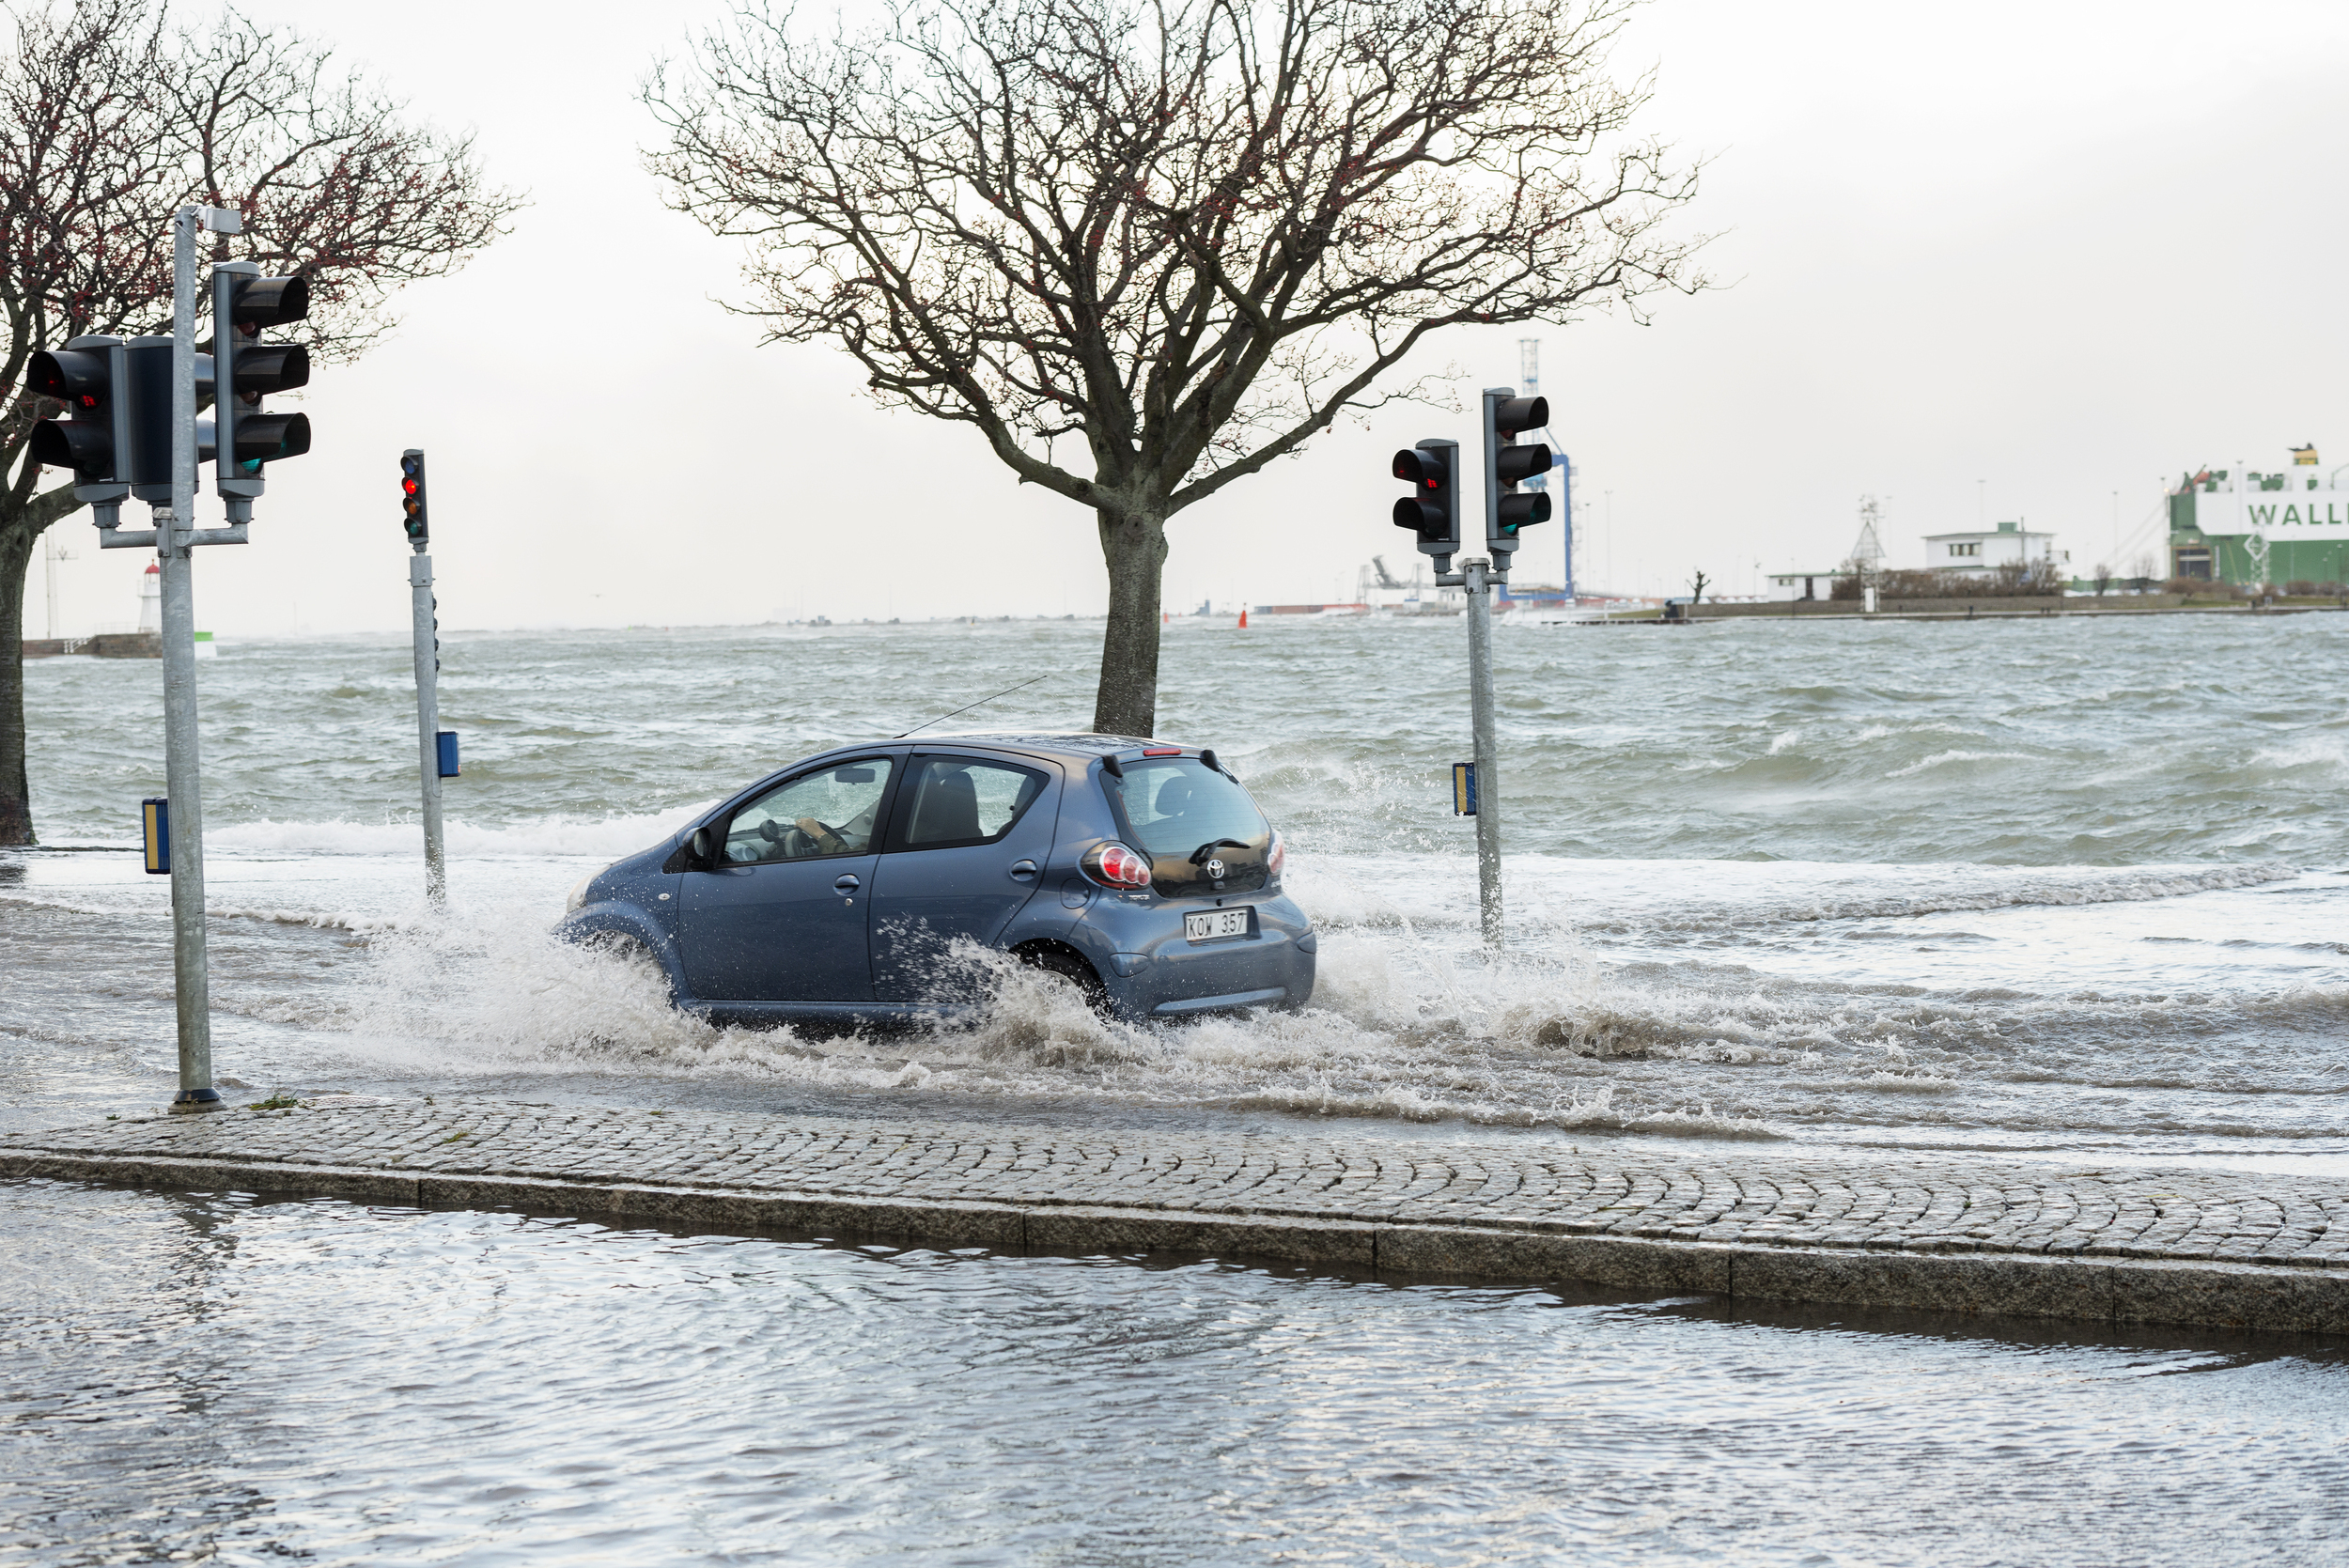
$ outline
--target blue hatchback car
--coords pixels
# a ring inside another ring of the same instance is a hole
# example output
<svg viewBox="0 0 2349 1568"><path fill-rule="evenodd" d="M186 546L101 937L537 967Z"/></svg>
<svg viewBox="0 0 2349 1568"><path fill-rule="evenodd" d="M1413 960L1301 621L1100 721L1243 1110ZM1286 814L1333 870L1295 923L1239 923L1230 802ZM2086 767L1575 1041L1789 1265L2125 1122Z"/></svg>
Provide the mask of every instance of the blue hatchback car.
<svg viewBox="0 0 2349 1568"><path fill-rule="evenodd" d="M726 1023L910 1021L974 1001L977 979L948 949L967 939L1066 977L1105 1011L1130 1021L1307 1002L1315 983L1315 938L1303 912L1282 890L1282 838L1215 752L1117 736L984 734L847 747L814 756L750 785L661 844L582 879L557 932L570 939L638 946L664 970L677 1003Z"/></svg>

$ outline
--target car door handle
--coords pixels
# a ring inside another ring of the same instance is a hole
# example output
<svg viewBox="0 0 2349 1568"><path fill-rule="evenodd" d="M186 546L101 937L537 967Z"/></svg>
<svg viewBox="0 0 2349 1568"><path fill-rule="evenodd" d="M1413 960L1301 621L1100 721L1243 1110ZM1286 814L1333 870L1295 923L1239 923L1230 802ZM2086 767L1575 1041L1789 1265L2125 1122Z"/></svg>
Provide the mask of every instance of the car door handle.
<svg viewBox="0 0 2349 1568"><path fill-rule="evenodd" d="M854 874L843 874L834 880L835 890L845 893L853 892L861 886L860 880Z"/></svg>
<svg viewBox="0 0 2349 1568"><path fill-rule="evenodd" d="M1026 880L1034 877L1039 871L1036 862L1029 859L1023 859L1013 863L1009 869L1009 875L1016 879Z"/></svg>

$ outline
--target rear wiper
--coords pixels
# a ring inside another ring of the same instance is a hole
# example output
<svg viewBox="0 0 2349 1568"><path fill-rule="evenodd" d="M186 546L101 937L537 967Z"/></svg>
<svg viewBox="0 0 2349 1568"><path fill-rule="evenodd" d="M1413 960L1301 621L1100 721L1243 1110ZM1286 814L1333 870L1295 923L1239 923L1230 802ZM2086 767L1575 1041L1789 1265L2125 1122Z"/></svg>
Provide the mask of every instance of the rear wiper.
<svg viewBox="0 0 2349 1568"><path fill-rule="evenodd" d="M1246 849L1253 846L1244 841L1222 838L1201 845L1189 858L1190 863L1202 866L1217 848L1227 846Z"/></svg>

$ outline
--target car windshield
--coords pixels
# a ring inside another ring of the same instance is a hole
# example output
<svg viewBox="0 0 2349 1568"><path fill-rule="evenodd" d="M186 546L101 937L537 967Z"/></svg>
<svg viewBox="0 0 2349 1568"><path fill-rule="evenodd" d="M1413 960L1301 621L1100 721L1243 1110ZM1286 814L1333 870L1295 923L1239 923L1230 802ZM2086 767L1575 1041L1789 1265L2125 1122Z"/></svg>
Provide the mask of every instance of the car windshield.
<svg viewBox="0 0 2349 1568"><path fill-rule="evenodd" d="M1268 841L1268 826L1248 793L1235 781L1192 758L1169 758L1126 763L1123 777L1104 774L1104 781L1121 809L1136 845L1153 856L1189 856L1204 845L1226 839L1255 847Z"/></svg>

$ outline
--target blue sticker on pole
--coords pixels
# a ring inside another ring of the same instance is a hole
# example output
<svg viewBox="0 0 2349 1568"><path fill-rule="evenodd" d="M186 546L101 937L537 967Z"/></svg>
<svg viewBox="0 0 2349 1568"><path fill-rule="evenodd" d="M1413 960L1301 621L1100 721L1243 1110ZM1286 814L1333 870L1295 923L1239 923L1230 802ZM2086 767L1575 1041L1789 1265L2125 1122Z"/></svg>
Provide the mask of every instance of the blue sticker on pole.
<svg viewBox="0 0 2349 1568"><path fill-rule="evenodd" d="M1471 816L1477 815L1475 766L1471 761L1453 764L1453 787L1455 815Z"/></svg>
<svg viewBox="0 0 2349 1568"><path fill-rule="evenodd" d="M141 801L145 871L151 875L168 875L170 871L170 846L167 799L150 798Z"/></svg>
<svg viewBox="0 0 2349 1568"><path fill-rule="evenodd" d="M437 768L439 778L459 777L459 737L457 732L443 730L437 733Z"/></svg>

